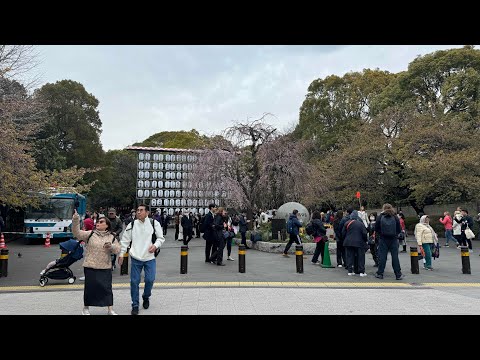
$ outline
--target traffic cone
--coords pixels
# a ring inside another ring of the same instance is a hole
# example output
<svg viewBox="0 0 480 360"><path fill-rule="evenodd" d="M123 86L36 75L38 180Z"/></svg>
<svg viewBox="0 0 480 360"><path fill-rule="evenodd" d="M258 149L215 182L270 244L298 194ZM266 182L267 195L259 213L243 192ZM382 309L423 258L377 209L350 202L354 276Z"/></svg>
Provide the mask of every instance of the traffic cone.
<svg viewBox="0 0 480 360"><path fill-rule="evenodd" d="M323 268L332 268L335 266L332 266L330 258L329 249L329 243L330 242L326 241L325 244L323 260L321 265L319 265Z"/></svg>
<svg viewBox="0 0 480 360"><path fill-rule="evenodd" d="M3 233L2 233L0 237L0 249L7 248L7 246L6 246Z"/></svg>
<svg viewBox="0 0 480 360"><path fill-rule="evenodd" d="M45 242L44 247L50 247L50 233L47 233L47 236Z"/></svg>

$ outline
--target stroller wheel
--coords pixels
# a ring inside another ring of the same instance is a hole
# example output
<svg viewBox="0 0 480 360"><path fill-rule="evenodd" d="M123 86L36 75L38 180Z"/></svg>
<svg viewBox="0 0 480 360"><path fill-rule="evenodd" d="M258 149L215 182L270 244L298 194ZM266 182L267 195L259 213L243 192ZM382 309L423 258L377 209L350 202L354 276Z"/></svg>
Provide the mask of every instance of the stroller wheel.
<svg viewBox="0 0 480 360"><path fill-rule="evenodd" d="M69 284L73 284L75 281L75 277L71 277L73 278L69 278L68 281Z"/></svg>
<svg viewBox="0 0 480 360"><path fill-rule="evenodd" d="M44 287L48 282L48 278L44 277L42 277L41 279L40 277L39 283L41 287Z"/></svg>

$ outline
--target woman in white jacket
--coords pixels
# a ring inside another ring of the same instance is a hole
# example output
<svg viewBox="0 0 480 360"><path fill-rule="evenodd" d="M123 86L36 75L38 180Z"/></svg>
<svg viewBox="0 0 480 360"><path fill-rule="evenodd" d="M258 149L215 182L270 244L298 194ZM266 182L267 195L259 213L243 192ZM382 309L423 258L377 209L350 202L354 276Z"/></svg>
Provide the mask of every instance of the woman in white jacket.
<svg viewBox="0 0 480 360"><path fill-rule="evenodd" d="M417 244L423 248L425 255L424 257L425 261L424 268L427 270L433 270L432 265L432 256L431 245L436 243L437 236L434 230L429 224L429 219L428 215L423 215L420 219L420 223L416 224L414 232Z"/></svg>
<svg viewBox="0 0 480 360"><path fill-rule="evenodd" d="M461 223L458 223L461 221L462 217L462 216L461 212L457 210L454 214L454 218L457 218L459 222L458 222L454 220L452 222L452 233L457 242L457 249L460 249L461 239L462 238L461 233Z"/></svg>

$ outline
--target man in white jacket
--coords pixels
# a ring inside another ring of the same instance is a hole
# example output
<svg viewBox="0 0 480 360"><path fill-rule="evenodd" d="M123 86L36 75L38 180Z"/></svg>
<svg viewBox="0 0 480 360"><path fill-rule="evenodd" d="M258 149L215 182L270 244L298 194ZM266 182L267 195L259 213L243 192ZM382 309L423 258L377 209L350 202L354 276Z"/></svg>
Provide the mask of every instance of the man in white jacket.
<svg viewBox="0 0 480 360"><path fill-rule="evenodd" d="M141 278L141 271L144 270L145 287L142 295L143 301L143 309L149 309L149 300L155 279L156 267L155 250L159 248L165 240L161 226L159 222L155 220L153 222L154 226L153 228L148 216L148 211L146 205L142 204L137 206L136 219L127 226L124 232L120 243L121 248L118 260L118 264L121 266L123 262L123 254L127 253L127 248L131 245L129 253L131 260L131 279L130 284L131 290L132 308L131 315L138 315L139 311L139 286ZM156 241L152 244L152 237L155 232Z"/></svg>

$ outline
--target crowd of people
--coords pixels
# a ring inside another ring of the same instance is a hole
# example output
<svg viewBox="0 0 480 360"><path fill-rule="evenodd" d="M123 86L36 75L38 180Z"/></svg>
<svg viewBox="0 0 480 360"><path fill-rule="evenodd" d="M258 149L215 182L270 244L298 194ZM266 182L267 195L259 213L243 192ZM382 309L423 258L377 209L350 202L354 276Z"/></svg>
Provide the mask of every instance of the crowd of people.
<svg viewBox="0 0 480 360"><path fill-rule="evenodd" d="M248 221L245 212L229 214L226 208L210 203L204 216L187 211L175 213L173 218L158 209L151 215L146 205L142 204L121 219L113 208L108 209L106 216L103 212L86 213L81 231L79 216L75 210L72 229L77 240L86 242L84 261L84 306L82 313L89 316L89 306L108 307L107 314L116 315L113 309L112 272L117 263L121 266L124 260L124 255L127 251L131 260L130 280L132 315L138 315L140 307L140 283L143 270L145 284L142 294L142 308L148 310L156 273L156 256L165 239L170 221L175 225L175 239L187 246L193 237L199 238L202 234L205 241L205 262L219 266L225 266L223 249L227 248L227 261L235 261L231 255L233 238L240 232L243 246L249 250L246 239ZM326 228L332 226L335 235L337 267L346 269L348 276L358 275L362 277L368 276L365 270L365 254L370 251L376 268L375 277L382 280L389 252L391 257L393 270L398 281L403 279L398 252L406 252L406 239L408 235L403 212L396 213L392 205L385 203L380 214L375 212L367 213L362 205L358 211L351 207L346 210L345 214L341 211L313 212L311 220L311 233L316 246L311 260L312 264L322 264L327 241ZM447 210L439 220L445 227L445 247L449 247L449 241L458 246L466 246L473 252L471 231L474 221L466 209L457 208L452 218ZM413 232L426 269L432 271L432 258L439 246L438 236L430 224L429 215L421 214ZM300 229L305 226L298 218L298 210L293 210L286 224L289 239L282 254L286 258L293 243L301 244ZM260 222L269 220L260 213ZM476 220L480 222L480 213ZM254 229L259 223L254 222Z"/></svg>
<svg viewBox="0 0 480 360"><path fill-rule="evenodd" d="M406 227L404 215L400 210L397 214L391 204L384 204L380 214L373 212L368 215L363 206L357 211L351 207L347 209L345 214L340 210L336 212L330 211L326 213L313 212L311 223L313 228L313 238L317 245L311 261L314 264L322 264L317 260L320 254L323 260L324 242L329 240L325 237L325 226L332 225L335 232L337 267L345 267L350 277L357 274L362 277L367 276L365 269L365 253L370 250L374 263L374 267L378 268L375 274L376 278L383 279L388 252L390 252L393 270L397 280L403 279L398 254L407 252L407 245L406 241L408 234ZM459 250L463 246L468 246L469 251L473 252L472 241L475 235L471 230L473 226L473 220L466 209L457 208L452 219L447 210L439 220L445 227L445 247L449 247L449 242L454 242ZM440 246L437 234L430 224L430 217L425 214L420 214L418 222L415 226L413 233L423 259L424 269L432 271L432 257L437 257ZM296 210L290 215L290 219L294 219L289 241L285 248L283 255L288 257L287 253L293 242L300 244L299 228L303 225L296 219ZM480 212L477 216L477 221L480 222Z"/></svg>

